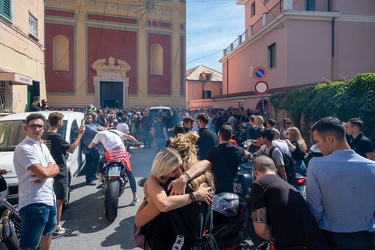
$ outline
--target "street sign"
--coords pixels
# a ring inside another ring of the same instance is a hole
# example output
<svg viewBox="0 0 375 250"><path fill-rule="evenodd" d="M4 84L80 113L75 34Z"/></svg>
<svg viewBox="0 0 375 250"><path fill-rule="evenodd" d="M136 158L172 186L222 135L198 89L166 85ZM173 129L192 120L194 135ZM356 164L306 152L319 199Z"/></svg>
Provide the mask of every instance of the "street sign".
<svg viewBox="0 0 375 250"><path fill-rule="evenodd" d="M258 81L255 85L255 92L260 95L266 94L268 92L269 88L267 83L263 81Z"/></svg>
<svg viewBox="0 0 375 250"><path fill-rule="evenodd" d="M266 77L267 73L267 69L265 67L261 66L257 66L253 71L253 74L254 78L259 79L257 80L262 80Z"/></svg>

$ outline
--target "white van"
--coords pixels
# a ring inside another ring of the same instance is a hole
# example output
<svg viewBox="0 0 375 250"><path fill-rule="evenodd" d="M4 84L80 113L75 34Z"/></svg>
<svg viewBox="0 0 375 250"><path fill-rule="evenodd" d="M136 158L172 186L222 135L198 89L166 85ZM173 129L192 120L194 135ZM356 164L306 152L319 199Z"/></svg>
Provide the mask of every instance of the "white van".
<svg viewBox="0 0 375 250"><path fill-rule="evenodd" d="M7 181L9 192L8 199L18 199L18 179L13 164L13 156L15 147L27 136L24 129L26 117L32 113L40 113L44 115L46 119L45 123L48 127L48 116L53 111L41 111L39 112L28 112L8 115L0 119L0 167L12 172L3 176ZM81 123L82 119L84 119L84 114L80 112L60 111L64 115L62 128L57 131L66 141L73 143L77 136L77 132ZM71 182L76 178L84 166L85 157L83 153L80 144L73 154L69 154L67 161L69 176L69 188ZM70 191L68 197L68 198L65 202L64 207L68 206L70 197ZM47 131L46 127L45 131Z"/></svg>
<svg viewBox="0 0 375 250"><path fill-rule="evenodd" d="M162 112L164 116L165 116L168 111L170 112L170 116L173 116L171 108L166 106L157 106L149 108L149 116L153 119L151 120L155 121L157 120L157 116L160 110Z"/></svg>

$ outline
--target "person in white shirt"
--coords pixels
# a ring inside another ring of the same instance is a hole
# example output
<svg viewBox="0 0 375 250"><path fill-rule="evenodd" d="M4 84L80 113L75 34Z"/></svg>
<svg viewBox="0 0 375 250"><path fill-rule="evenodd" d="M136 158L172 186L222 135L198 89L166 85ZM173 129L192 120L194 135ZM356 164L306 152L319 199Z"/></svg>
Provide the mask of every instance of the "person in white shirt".
<svg viewBox="0 0 375 250"><path fill-rule="evenodd" d="M22 230L20 240L20 249L35 249L39 244L41 250L51 249L52 234L56 231L56 201L53 186L53 177L57 175L60 171L48 149L41 139L43 133L45 128L44 122L45 118L42 114L32 113L26 119L26 124L24 128L27 136L22 142L18 144L14 151L13 162L17 175L19 186L19 196L18 207L20 216L22 220Z"/></svg>
<svg viewBox="0 0 375 250"><path fill-rule="evenodd" d="M95 147L97 144L101 143L107 152L106 153L105 157L102 157L101 161L105 159L107 161L119 161L123 163L125 167L125 172L128 177L130 185L133 195L133 200L131 204L133 206L137 204L139 200L136 193L136 184L135 180L130 163L130 156L126 149L122 139L129 139L138 144L137 140L133 136L122 133L123 132L112 130L114 131L100 131L96 134L94 138L88 147L91 148ZM98 164L98 168L99 184L97 188L99 188L102 186L103 178L103 173L102 175L103 168L101 164Z"/></svg>

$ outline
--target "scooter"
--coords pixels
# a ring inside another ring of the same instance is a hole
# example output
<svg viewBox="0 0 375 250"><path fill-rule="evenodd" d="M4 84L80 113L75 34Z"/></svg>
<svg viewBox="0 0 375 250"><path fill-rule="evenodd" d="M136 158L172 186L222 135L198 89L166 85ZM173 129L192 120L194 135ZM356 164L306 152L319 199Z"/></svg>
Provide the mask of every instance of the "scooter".
<svg viewBox="0 0 375 250"><path fill-rule="evenodd" d="M8 194L8 187L6 182L2 175L4 174L0 171L0 204L6 208L6 209L2 215L0 221L0 241L5 243L5 244L9 250L18 250L22 227L22 221L19 215L17 207L18 206L14 206L8 202L6 198Z"/></svg>

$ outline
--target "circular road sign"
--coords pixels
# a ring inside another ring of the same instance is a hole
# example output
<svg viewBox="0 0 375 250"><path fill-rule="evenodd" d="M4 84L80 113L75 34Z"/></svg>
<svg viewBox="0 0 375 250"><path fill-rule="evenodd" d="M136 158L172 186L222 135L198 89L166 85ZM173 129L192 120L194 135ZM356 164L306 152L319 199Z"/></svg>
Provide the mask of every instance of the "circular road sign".
<svg viewBox="0 0 375 250"><path fill-rule="evenodd" d="M260 95L266 94L268 92L269 88L267 83L263 81L258 81L255 85L255 92Z"/></svg>
<svg viewBox="0 0 375 250"><path fill-rule="evenodd" d="M263 80L267 75L267 69L265 67L261 66L258 66L253 70L253 74L254 78L258 79L259 80Z"/></svg>

